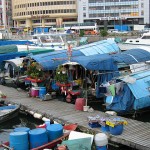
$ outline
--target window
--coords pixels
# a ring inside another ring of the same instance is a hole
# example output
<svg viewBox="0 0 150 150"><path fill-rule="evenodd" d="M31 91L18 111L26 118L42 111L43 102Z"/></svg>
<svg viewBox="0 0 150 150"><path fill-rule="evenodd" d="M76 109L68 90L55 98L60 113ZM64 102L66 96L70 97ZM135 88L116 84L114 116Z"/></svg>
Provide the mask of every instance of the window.
<svg viewBox="0 0 150 150"><path fill-rule="evenodd" d="M83 17L86 17L86 13L83 13Z"/></svg>
<svg viewBox="0 0 150 150"><path fill-rule="evenodd" d="M86 7L83 7L83 10L86 10Z"/></svg>

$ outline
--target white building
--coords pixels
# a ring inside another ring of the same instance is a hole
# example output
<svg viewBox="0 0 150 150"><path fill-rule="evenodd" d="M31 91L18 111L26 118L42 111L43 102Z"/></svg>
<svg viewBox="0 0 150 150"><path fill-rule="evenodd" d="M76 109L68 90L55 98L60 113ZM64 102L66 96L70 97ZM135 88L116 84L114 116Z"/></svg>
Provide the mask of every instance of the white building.
<svg viewBox="0 0 150 150"><path fill-rule="evenodd" d="M100 25L113 26L116 24L120 24L121 21L123 23L121 24L126 24L130 25L137 24L144 24L145 20L144 17L146 17L144 13L144 9L146 9L150 11L149 6L149 5L144 8L144 6L150 3L145 1L150 1L148 0L125 0L78 0L78 21L79 23L88 22L96 22ZM147 3L145 5L144 4L144 3Z"/></svg>
<svg viewBox="0 0 150 150"><path fill-rule="evenodd" d="M0 0L0 25L1 29L3 26L4 28L8 27L12 25L12 13L11 4L11 0Z"/></svg>

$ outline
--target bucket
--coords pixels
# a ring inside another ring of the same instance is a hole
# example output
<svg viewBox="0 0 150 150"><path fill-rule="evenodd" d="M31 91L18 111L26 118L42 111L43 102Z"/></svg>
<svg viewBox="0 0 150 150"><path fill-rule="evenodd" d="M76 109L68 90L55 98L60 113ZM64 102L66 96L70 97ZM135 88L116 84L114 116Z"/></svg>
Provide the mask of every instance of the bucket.
<svg viewBox="0 0 150 150"><path fill-rule="evenodd" d="M39 96L42 100L44 97L45 94L46 96L46 87L40 87L39 92Z"/></svg>
<svg viewBox="0 0 150 150"><path fill-rule="evenodd" d="M30 128L24 127L17 127L19 128L15 128L14 131L15 132L27 132L27 134L30 130Z"/></svg>
<svg viewBox="0 0 150 150"><path fill-rule="evenodd" d="M107 150L107 146L96 146L96 150Z"/></svg>
<svg viewBox="0 0 150 150"><path fill-rule="evenodd" d="M38 97L39 95L39 87L32 87L31 90L31 97Z"/></svg>
<svg viewBox="0 0 150 150"><path fill-rule="evenodd" d="M101 131L104 132L109 132L109 126L107 125L103 126L101 126Z"/></svg>
<svg viewBox="0 0 150 150"><path fill-rule="evenodd" d="M47 143L48 143L48 138L47 134L46 129L41 128L37 128L29 131L29 135L30 149L35 148L39 146L41 146Z"/></svg>
<svg viewBox="0 0 150 150"><path fill-rule="evenodd" d="M48 135L49 139L49 143L50 142L62 136L63 134L63 126L60 124L50 124L52 125L48 125L47 128Z"/></svg>
<svg viewBox="0 0 150 150"><path fill-rule="evenodd" d="M122 134L123 130L123 124L119 124L119 125L114 126L116 127L109 127L110 133L113 135L118 135Z"/></svg>
<svg viewBox="0 0 150 150"><path fill-rule="evenodd" d="M75 104L75 108L76 110L80 110L83 111L83 105L84 107L86 102L84 98L77 98Z"/></svg>
<svg viewBox="0 0 150 150"><path fill-rule="evenodd" d="M29 144L28 137L28 133L26 132L12 132L11 134L10 132L9 139L10 143L10 147L15 149L16 150L29 150L29 146L28 142Z"/></svg>
<svg viewBox="0 0 150 150"><path fill-rule="evenodd" d="M108 143L108 139L105 133L99 133L95 135L94 139L95 145L99 147L106 146Z"/></svg>
<svg viewBox="0 0 150 150"><path fill-rule="evenodd" d="M83 111L88 111L89 110L89 106L83 106Z"/></svg>

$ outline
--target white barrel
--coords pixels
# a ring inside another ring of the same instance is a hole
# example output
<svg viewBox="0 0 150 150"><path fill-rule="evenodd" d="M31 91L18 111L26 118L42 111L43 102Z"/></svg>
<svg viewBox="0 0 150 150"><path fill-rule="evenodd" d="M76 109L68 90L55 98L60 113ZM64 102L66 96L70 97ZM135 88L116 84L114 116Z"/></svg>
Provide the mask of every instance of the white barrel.
<svg viewBox="0 0 150 150"><path fill-rule="evenodd" d="M100 133L96 134L94 138L95 144L97 146L106 146L108 143L108 139L106 134L104 133Z"/></svg>

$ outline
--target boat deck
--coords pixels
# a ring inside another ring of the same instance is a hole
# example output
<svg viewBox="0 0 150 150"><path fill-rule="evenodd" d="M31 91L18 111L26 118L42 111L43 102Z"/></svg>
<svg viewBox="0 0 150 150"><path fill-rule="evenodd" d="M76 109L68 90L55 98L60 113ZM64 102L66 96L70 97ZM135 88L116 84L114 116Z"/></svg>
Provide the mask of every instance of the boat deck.
<svg viewBox="0 0 150 150"><path fill-rule="evenodd" d="M90 116L94 116L98 115L102 116L106 115L106 114L100 111L88 112L79 111L75 110L74 105L72 104L66 103L61 101L57 99L55 99L47 101L42 101L38 98L34 98L28 97L27 93L21 90L19 90L12 88L0 85L0 90L7 95L6 103L7 102L9 102L13 104L20 104L22 110L32 110L32 111L40 114L44 117L52 118L56 121L60 123L78 123L80 129L87 131L89 130L95 133L101 132L99 128L92 128L88 126L88 122L87 117ZM122 134L118 136L114 136L110 134L108 134L109 140L113 142L122 144L139 150L150 150L150 123L146 123L130 119L124 118L124 119L128 121L128 125L125 125L124 130Z"/></svg>

